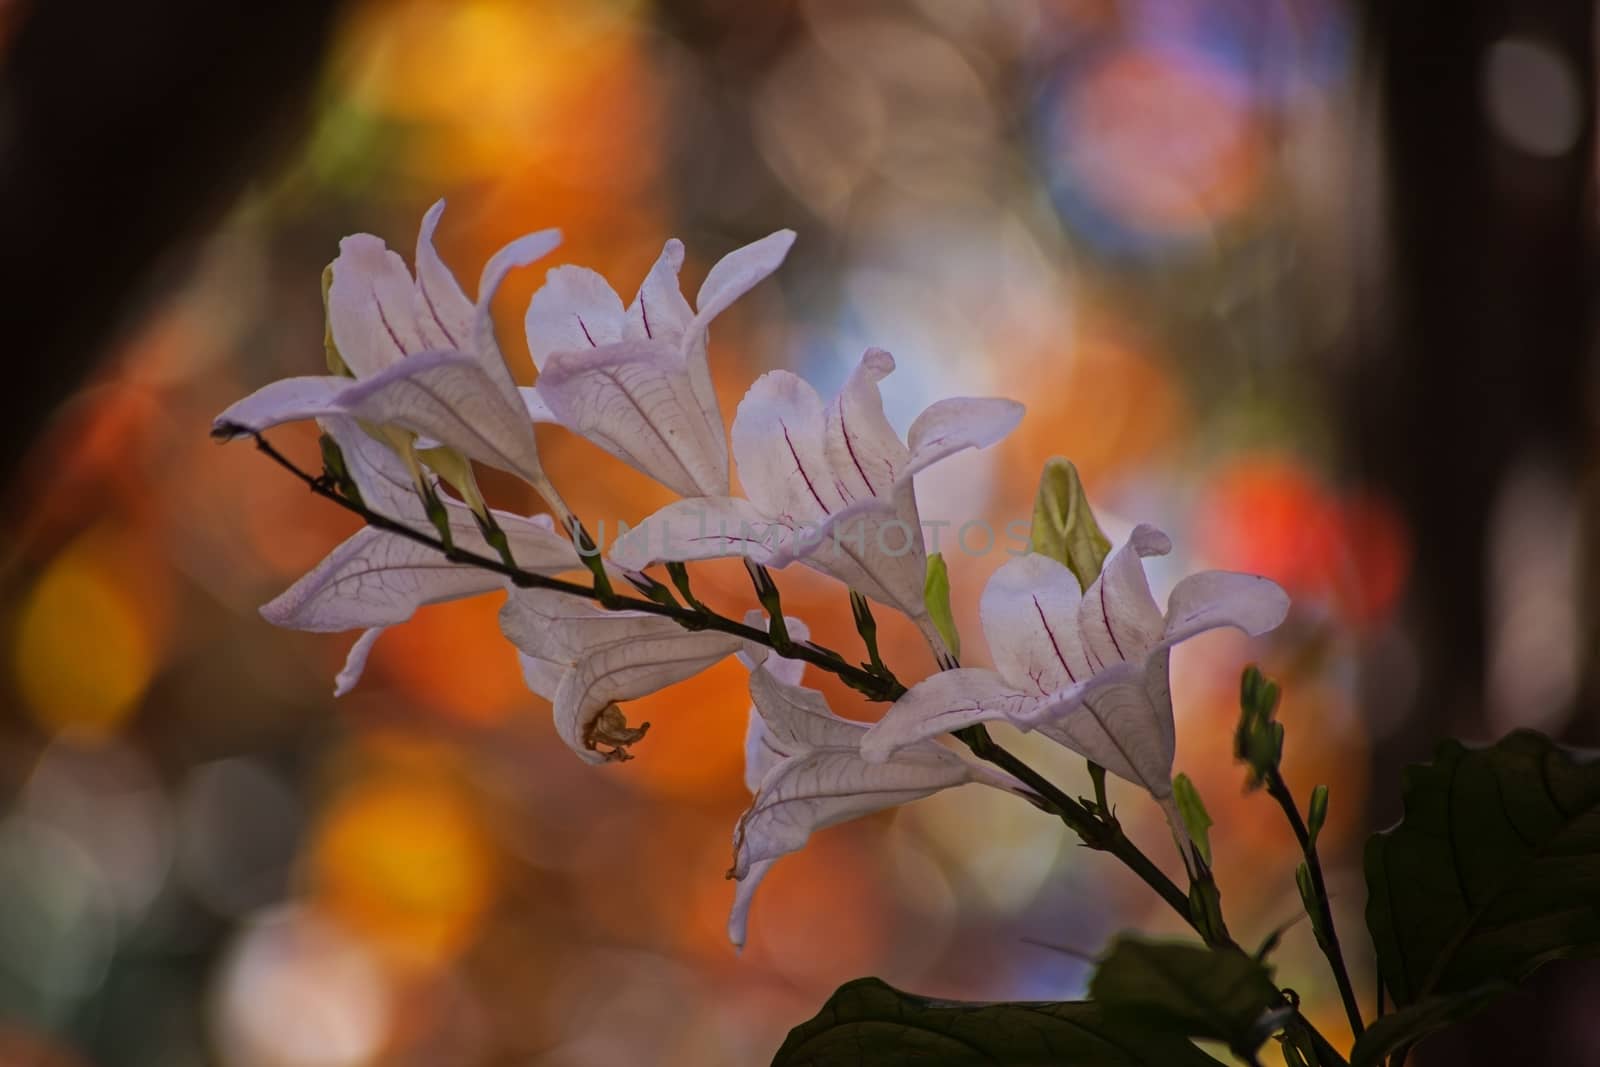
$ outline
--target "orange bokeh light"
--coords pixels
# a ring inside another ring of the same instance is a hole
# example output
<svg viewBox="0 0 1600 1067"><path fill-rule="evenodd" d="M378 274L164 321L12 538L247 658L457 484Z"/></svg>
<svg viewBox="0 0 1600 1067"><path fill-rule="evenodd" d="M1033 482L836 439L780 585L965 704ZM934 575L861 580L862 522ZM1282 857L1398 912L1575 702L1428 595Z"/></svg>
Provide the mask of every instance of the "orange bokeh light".
<svg viewBox="0 0 1600 1067"><path fill-rule="evenodd" d="M1286 455L1247 455L1218 468L1203 489L1196 521L1197 547L1216 566L1266 575L1280 582L1291 594L1325 600L1347 622L1363 625L1378 624L1392 613L1402 592L1411 551L1401 518L1386 500L1369 491L1340 496L1303 465Z"/></svg>
<svg viewBox="0 0 1600 1067"><path fill-rule="evenodd" d="M474 795L451 773L403 766L369 773L342 787L324 812L310 848L308 863L313 900L327 913L380 949L392 961L406 968L430 968L454 958L469 943L496 892L497 860Z"/></svg>

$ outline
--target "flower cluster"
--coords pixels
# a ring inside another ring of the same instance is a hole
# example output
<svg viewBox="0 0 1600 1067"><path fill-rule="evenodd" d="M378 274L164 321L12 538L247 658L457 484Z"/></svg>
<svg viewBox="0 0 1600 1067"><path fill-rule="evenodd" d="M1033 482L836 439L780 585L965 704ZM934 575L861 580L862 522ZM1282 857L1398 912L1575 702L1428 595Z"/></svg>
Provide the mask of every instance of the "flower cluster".
<svg viewBox="0 0 1600 1067"><path fill-rule="evenodd" d="M351 689L379 635L426 604L505 589L500 628L519 653L529 688L552 702L558 735L589 763L624 760L649 724L630 725L622 706L736 655L748 666L751 700L745 780L754 798L735 828L732 876L740 881L729 936L741 945L753 891L775 860L802 847L814 830L970 783L1033 797L1026 785L947 746L941 736L993 719L1038 732L1147 790L1170 813L1181 843L1186 841L1171 798L1175 737L1167 668L1170 647L1202 631L1227 625L1257 635L1281 623L1289 603L1277 585L1255 576L1205 571L1180 581L1162 612L1151 594L1141 559L1171 550L1165 534L1143 525L1093 573L1047 549L1012 559L992 576L980 608L994 669L960 668L926 591L929 571L913 477L956 452L995 444L1020 423L1022 405L999 398L953 398L928 406L901 439L885 417L879 385L896 367L888 352L871 348L831 401L789 371L766 373L745 394L731 423L732 456L745 496L730 494L729 444L707 360L710 321L780 267L795 236L785 229L728 254L711 268L691 307L678 287L684 247L671 239L627 306L600 274L570 265L551 270L526 311L527 340L539 373L533 388L518 388L495 340L488 304L507 273L551 253L560 235L550 230L517 239L491 258L470 301L433 248L442 201L423 218L412 271L375 236L346 237L325 278L328 375L279 380L226 409L215 422L218 435L255 434L286 421L317 419L344 497L391 522L362 529L261 611L273 624L313 631L362 630L335 688ZM800 620L784 618L767 570L795 562L830 576L866 601L903 613L921 630L942 670L906 690L874 657L872 676L895 703L875 726L838 717L803 680L807 661L829 663ZM536 421L561 425L682 496L618 540L601 560L541 466L533 431ZM751 567L763 605L740 625L706 626L650 607L677 600L644 571L666 562L680 593L703 621L713 616L691 595L683 563L737 554ZM552 514L527 517L490 509L477 489L473 462L510 472L537 489ZM643 588L651 599L623 604L610 590L613 579ZM474 566L440 546L504 559L501 570ZM594 587L533 581L590 571Z"/></svg>

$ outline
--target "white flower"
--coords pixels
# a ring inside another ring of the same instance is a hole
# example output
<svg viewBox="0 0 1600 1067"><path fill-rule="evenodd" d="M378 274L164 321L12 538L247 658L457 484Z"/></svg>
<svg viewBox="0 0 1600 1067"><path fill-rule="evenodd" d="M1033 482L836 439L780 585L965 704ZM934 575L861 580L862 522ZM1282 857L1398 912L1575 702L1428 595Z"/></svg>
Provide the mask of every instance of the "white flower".
<svg viewBox="0 0 1600 1067"><path fill-rule="evenodd" d="M948 788L976 782L1028 796L1026 789L1003 773L967 760L936 741L924 740L904 747L885 762L869 763L861 757L860 744L867 726L834 715L819 692L799 686L804 664L772 657L754 663L749 683L753 703L746 743L746 783L753 795L752 805L742 814L734 833L735 861L729 875L739 880L727 931L736 948L744 945L750 908L756 888L779 857L802 849L812 832L925 797Z"/></svg>
<svg viewBox="0 0 1600 1067"><path fill-rule="evenodd" d="M374 642L386 627L408 620L422 606L510 587L508 580L491 571L448 561L437 549L369 525L338 545L325 559L260 611L268 621L283 627L320 632L364 629L338 678L335 693L342 696L358 682ZM353 481L368 507L430 535L434 534L409 473L392 452L347 419L325 419L322 426L339 445ZM529 518L503 512L493 512L520 567L548 576L582 567L572 543L555 531L547 517ZM493 556L469 508L441 494L457 547Z"/></svg>
<svg viewBox="0 0 1600 1067"><path fill-rule="evenodd" d="M1171 646L1210 629L1233 626L1253 636L1272 630L1284 620L1290 602L1282 589L1267 578L1210 570L1185 577L1172 591L1165 615L1156 607L1140 557L1166 554L1172 546L1164 533L1143 524L1105 562L1102 572L1085 592L1067 566L1035 553L1007 562L990 579L979 604L982 624L996 670L967 668L939 673L912 687L869 732L861 748L869 760L885 760L904 747L985 720L1003 719L1025 730L1035 728L1119 776L1146 788L1169 809L1175 741L1167 662Z"/></svg>
<svg viewBox="0 0 1600 1067"><path fill-rule="evenodd" d="M711 495L679 501L661 510L614 543L611 558L619 565L638 569L654 561L691 560L740 555L776 568L798 560L917 620L936 649L943 646L925 608L926 551L913 487L914 474L962 449L988 446L1006 436L1022 418L1023 406L1005 399L952 398L934 403L914 421L904 444L885 418L877 383L894 369L894 360L885 350L869 349L836 398L825 406L813 387L788 371L773 371L757 380L741 402L732 428L733 450L747 499Z"/></svg>
<svg viewBox="0 0 1600 1067"><path fill-rule="evenodd" d="M415 279L399 256L372 235L360 234L342 239L328 294L329 327L340 358L356 380L337 375L294 377L274 382L228 408L214 422L214 433L227 436L309 418L349 416L376 427L393 427L418 435L486 464L515 473L534 486L564 518L565 509L542 471L527 410L494 339L489 302L508 272L544 256L560 242L559 230L546 230L516 239L493 256L483 270L476 305L468 300L433 248L432 234L444 206L441 200L425 216L419 236Z"/></svg>
<svg viewBox="0 0 1600 1067"><path fill-rule="evenodd" d="M729 478L725 430L708 368L707 339L710 321L781 265L796 235L783 229L727 255L710 270L697 296L698 311L691 309L679 290L678 273L683 260L683 245L670 239L628 308L598 273L575 265L555 268L532 300L526 318L528 341L539 375L535 388L522 391L534 420L560 423L683 496L726 495Z"/></svg>
<svg viewBox="0 0 1600 1067"><path fill-rule="evenodd" d="M500 613L501 632L519 649L525 679L531 690L551 701L558 735L584 760L594 763L629 759L628 747L641 738L649 723L630 728L618 703L645 696L697 674L743 647L742 638L711 630L689 631L672 619L638 611L606 611L586 599L547 590L515 590Z"/></svg>

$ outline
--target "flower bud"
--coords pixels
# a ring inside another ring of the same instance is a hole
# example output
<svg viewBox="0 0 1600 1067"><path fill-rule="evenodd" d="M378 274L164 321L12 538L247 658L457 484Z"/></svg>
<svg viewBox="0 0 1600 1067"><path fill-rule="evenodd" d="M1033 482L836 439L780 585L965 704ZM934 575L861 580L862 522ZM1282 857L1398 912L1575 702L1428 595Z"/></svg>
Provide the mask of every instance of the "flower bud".
<svg viewBox="0 0 1600 1067"><path fill-rule="evenodd" d="M1082 589L1087 589L1098 575L1112 545L1099 526L1089 505L1083 485L1074 465L1060 456L1047 461L1042 473L1036 498L1030 535L1030 550L1065 564L1077 578Z"/></svg>

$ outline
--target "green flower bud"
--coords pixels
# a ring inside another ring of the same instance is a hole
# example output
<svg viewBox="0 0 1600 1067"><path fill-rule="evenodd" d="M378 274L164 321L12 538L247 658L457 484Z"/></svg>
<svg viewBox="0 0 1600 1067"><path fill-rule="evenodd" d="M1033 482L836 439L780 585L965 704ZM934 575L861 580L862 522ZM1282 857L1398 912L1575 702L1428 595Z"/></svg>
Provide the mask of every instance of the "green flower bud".
<svg viewBox="0 0 1600 1067"><path fill-rule="evenodd" d="M1042 473L1036 498L1030 535L1030 550L1068 565L1085 590L1096 579L1112 545L1097 523L1075 466L1064 458L1056 457L1047 461Z"/></svg>

